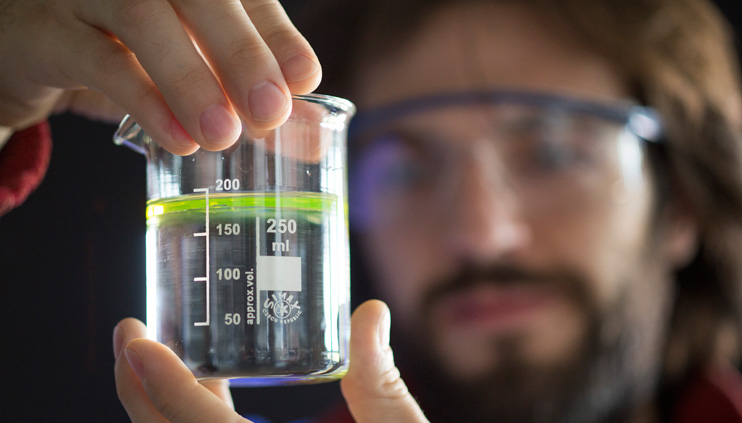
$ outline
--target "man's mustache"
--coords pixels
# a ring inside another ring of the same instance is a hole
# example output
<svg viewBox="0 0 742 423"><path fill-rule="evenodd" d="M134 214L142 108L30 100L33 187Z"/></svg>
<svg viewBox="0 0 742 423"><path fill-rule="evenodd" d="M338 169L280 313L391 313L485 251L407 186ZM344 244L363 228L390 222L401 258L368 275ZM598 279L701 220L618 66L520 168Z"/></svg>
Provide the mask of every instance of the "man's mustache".
<svg viewBox="0 0 742 423"><path fill-rule="evenodd" d="M590 290L591 285L586 277L574 271L566 269L533 270L521 266L498 262L485 265L477 264L463 264L458 267L457 271L429 284L432 287L425 296L423 304L425 310L429 310L431 305L446 296L467 290L477 286L498 286L502 287L515 286L526 286L550 288L558 291L579 305L588 309L595 307Z"/></svg>

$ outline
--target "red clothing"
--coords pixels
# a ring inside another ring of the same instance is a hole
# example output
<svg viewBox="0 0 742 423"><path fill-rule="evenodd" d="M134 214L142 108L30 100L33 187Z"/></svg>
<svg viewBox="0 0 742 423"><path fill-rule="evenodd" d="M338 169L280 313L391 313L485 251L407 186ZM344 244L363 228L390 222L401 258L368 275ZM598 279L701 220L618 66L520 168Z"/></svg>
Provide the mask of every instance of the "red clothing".
<svg viewBox="0 0 742 423"><path fill-rule="evenodd" d="M742 423L742 375L730 365L720 365L708 371L693 378L683 390L676 407L672 414L670 423ZM315 421L319 423L355 423L345 404L340 404L335 408Z"/></svg>
<svg viewBox="0 0 742 423"><path fill-rule="evenodd" d="M16 133L8 140L6 145L0 148L0 216L23 203L30 193L39 185L47 170L51 154L51 137L48 122L44 122Z"/></svg>
<svg viewBox="0 0 742 423"><path fill-rule="evenodd" d="M724 366L720 365L693 379L683 391L673 417L673 423L742 423L742 378L737 370L728 365Z"/></svg>

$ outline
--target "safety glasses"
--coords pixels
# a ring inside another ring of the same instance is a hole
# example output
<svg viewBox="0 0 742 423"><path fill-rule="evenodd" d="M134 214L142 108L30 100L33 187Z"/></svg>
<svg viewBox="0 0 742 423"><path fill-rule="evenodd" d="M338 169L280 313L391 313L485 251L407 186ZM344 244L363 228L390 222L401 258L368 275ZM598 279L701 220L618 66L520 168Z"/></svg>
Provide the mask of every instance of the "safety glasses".
<svg viewBox="0 0 742 423"><path fill-rule="evenodd" d="M401 226L422 224L429 220L446 218L454 207L466 207L467 202L486 199L531 215L542 213L557 214L573 212L577 207L599 207L626 200L643 188L646 177L645 150L647 142L659 142L663 134L657 112L630 101L609 104L556 95L521 91L478 91L449 93L412 99L359 113L350 126L349 143L351 155L350 190L351 221L355 228L371 228L381 225Z"/></svg>

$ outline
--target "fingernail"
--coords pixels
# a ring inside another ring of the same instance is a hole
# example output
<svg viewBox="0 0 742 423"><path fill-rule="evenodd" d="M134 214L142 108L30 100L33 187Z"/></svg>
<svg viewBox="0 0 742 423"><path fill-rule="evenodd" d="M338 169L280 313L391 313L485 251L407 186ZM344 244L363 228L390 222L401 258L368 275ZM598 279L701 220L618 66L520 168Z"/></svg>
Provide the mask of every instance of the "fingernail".
<svg viewBox="0 0 742 423"><path fill-rule="evenodd" d="M390 342L390 328L391 326L390 313L388 309L386 309L379 322L379 327L378 325L379 333L379 344L381 348L385 348L389 346Z"/></svg>
<svg viewBox="0 0 742 423"><path fill-rule="evenodd" d="M252 114L252 118L257 121L271 121L281 116L286 110L288 106L288 102L286 97L280 89L274 84L268 81L266 81L255 86L250 92L248 100L249 106Z"/></svg>
<svg viewBox="0 0 742 423"><path fill-rule="evenodd" d="M308 78L316 72L319 68L318 64L314 61L302 55L296 55L283 62L281 66L281 70L286 81L287 82L296 82L304 80Z"/></svg>
<svg viewBox="0 0 742 423"><path fill-rule="evenodd" d="M120 356L123 345L124 336L125 336L123 329L120 329L120 325L118 325L114 328L113 335L113 349L115 360Z"/></svg>
<svg viewBox="0 0 742 423"><path fill-rule="evenodd" d="M177 119L173 118L171 125L171 135L176 142L184 146L189 146L193 144L193 141L190 136L187 132L182 126Z"/></svg>
<svg viewBox="0 0 742 423"><path fill-rule="evenodd" d="M143 380L144 371L144 367L143 362L140 356L134 351L128 348L127 347L124 351L125 356L130 366L140 380Z"/></svg>
<svg viewBox="0 0 742 423"><path fill-rule="evenodd" d="M220 104L213 105L201 114L200 121L201 131L206 139L215 143L222 143L234 140L237 136L241 128L239 120L224 106Z"/></svg>

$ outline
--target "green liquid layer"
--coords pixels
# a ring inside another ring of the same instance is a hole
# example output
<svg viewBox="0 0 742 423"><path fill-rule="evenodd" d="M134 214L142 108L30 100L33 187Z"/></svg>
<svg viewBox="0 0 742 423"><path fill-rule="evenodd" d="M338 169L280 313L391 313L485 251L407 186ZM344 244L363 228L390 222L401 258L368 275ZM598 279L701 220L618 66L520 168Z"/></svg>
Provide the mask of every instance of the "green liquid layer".
<svg viewBox="0 0 742 423"><path fill-rule="evenodd" d="M283 208L302 211L319 212L334 209L337 196L318 193L303 193L290 192L278 195L274 192L269 193L218 193L209 195L209 209L215 211L222 211L228 209L244 209L248 208L269 209ZM205 196L199 193L160 200L155 200L148 202L146 210L147 219L165 214L205 209Z"/></svg>

